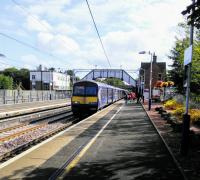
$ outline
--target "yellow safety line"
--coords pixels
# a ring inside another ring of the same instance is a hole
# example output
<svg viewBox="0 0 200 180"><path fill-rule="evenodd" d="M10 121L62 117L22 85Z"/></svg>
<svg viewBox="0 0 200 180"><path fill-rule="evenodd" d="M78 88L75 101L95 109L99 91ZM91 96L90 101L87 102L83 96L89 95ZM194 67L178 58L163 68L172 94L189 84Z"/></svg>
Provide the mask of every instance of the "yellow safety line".
<svg viewBox="0 0 200 180"><path fill-rule="evenodd" d="M98 137L103 131L112 120L117 114L121 109L124 106L121 106L118 110L111 118L103 127L90 141L83 149L68 165L64 170L63 174L62 174L56 179L63 179L65 175L69 173L72 169L73 168L77 165L80 160L87 151L95 141Z"/></svg>

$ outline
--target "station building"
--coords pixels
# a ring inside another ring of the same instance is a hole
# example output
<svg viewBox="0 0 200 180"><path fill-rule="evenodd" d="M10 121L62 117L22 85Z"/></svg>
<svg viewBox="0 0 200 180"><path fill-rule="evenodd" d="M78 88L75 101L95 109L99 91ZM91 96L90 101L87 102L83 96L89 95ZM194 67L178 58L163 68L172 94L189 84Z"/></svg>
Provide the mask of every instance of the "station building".
<svg viewBox="0 0 200 180"><path fill-rule="evenodd" d="M157 56L154 55L153 57L152 66L152 88L154 87L157 81L165 81L166 79L166 62L157 62ZM142 82L144 87L144 89L149 89L150 75L151 63L149 62L141 62L140 73L140 82Z"/></svg>
<svg viewBox="0 0 200 180"><path fill-rule="evenodd" d="M60 91L58 90L69 91L70 89L70 76L64 73L47 70L37 70L33 71L30 71L30 89L33 90L55 90Z"/></svg>

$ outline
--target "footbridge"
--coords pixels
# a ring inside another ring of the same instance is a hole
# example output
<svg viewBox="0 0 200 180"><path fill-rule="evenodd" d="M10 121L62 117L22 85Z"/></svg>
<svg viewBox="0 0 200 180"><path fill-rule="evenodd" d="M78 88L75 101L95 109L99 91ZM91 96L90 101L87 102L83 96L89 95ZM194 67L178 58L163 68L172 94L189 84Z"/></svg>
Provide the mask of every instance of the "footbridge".
<svg viewBox="0 0 200 180"><path fill-rule="evenodd" d="M94 69L90 71L87 75L82 78L84 80L94 80L98 78L112 78L110 77L118 78L130 85L134 87L136 87L136 80L129 74L124 70L122 69Z"/></svg>

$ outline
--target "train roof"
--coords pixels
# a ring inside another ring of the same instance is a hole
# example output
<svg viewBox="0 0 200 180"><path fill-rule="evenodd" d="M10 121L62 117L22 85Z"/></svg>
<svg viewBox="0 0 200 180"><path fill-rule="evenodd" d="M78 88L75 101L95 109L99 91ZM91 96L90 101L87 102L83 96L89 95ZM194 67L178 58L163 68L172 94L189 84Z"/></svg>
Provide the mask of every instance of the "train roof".
<svg viewBox="0 0 200 180"><path fill-rule="evenodd" d="M97 84L98 87L103 87L112 88L125 91L129 91L124 89L123 89L113 86L103 83L92 80L81 80L75 83L74 84L74 85L82 82L90 82L96 84Z"/></svg>

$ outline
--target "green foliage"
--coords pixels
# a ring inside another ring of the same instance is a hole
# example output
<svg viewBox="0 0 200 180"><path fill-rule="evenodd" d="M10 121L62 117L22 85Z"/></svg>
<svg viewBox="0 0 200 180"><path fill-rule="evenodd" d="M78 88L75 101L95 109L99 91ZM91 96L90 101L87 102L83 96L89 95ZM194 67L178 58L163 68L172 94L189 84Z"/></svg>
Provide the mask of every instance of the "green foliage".
<svg viewBox="0 0 200 180"><path fill-rule="evenodd" d="M175 109L172 114L178 118L180 120L184 119L183 118L183 115L185 111L185 108L184 107L180 107L176 109Z"/></svg>
<svg viewBox="0 0 200 180"><path fill-rule="evenodd" d="M195 0L194 4L192 3L188 6L187 6L186 10L183 11L182 14L185 15L187 14L188 24L191 24L192 20L194 22L194 26L200 29L200 0ZM191 10L193 9L194 11Z"/></svg>
<svg viewBox="0 0 200 180"><path fill-rule="evenodd" d="M24 89L29 89L30 87L29 71L28 69L23 68L19 70L14 67L10 68L5 69L2 73L4 74L2 75L8 76L12 78L14 82L14 88L18 88L17 87L20 83Z"/></svg>
<svg viewBox="0 0 200 180"><path fill-rule="evenodd" d="M198 121L200 121L200 110L198 109L189 109L189 111L191 123ZM183 118L183 114L185 113L185 107L180 107L178 108L173 111L173 115L175 116L180 120L184 119Z"/></svg>
<svg viewBox="0 0 200 180"><path fill-rule="evenodd" d="M3 75L4 74L0 74L0 89L13 89L13 79L11 77Z"/></svg>
<svg viewBox="0 0 200 180"><path fill-rule="evenodd" d="M124 82L121 80L117 78L107 78L104 80L100 82L102 82L116 87L120 87L120 88L124 86L125 86Z"/></svg>
<svg viewBox="0 0 200 180"><path fill-rule="evenodd" d="M52 67L47 70L54 72L55 72L55 68L53 67Z"/></svg>
<svg viewBox="0 0 200 180"><path fill-rule="evenodd" d="M68 70L64 72L68 74L67 75L71 76L70 77L70 89L72 89L73 78L76 78L75 79L75 81L79 81L80 79L80 77L76 76L75 75L73 70ZM75 76L75 77L74 77L74 76Z"/></svg>
<svg viewBox="0 0 200 180"><path fill-rule="evenodd" d="M182 38L176 38L175 45L172 49L170 54L169 57L171 60L172 58L173 64L171 65L172 69L168 72L169 74L169 80L173 81L175 84L179 93L183 93L183 88L184 68L184 53L185 49L189 47L189 27L185 24L181 23L183 24L179 24L179 28L184 31L184 35L185 37L181 39ZM200 56L200 31L195 31L195 36L193 46L193 54L191 75L191 92L198 93L200 92L200 60L199 62Z"/></svg>
<svg viewBox="0 0 200 180"><path fill-rule="evenodd" d="M73 74L73 70L67 70L67 75L70 75L72 77L74 73Z"/></svg>

